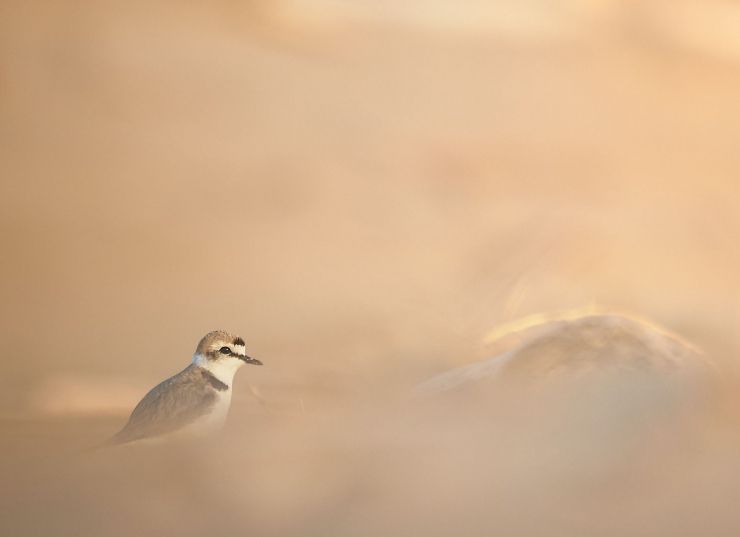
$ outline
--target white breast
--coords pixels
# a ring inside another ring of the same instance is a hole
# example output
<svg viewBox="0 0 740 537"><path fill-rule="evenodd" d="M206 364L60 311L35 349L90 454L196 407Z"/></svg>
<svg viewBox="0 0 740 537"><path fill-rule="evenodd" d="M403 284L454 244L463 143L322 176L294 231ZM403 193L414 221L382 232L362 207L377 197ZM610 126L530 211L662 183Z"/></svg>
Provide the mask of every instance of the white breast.
<svg viewBox="0 0 740 537"><path fill-rule="evenodd" d="M231 402L231 395L232 389L216 392L216 401L209 413L205 415L191 425L195 432L201 434L206 434L216 432L222 428L226 420Z"/></svg>

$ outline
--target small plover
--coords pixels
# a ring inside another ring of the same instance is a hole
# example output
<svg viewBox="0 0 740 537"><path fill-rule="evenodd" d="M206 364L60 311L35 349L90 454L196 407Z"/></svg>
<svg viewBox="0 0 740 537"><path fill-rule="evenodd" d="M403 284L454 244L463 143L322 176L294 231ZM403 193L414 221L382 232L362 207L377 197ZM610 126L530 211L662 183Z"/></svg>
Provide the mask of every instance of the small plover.
<svg viewBox="0 0 740 537"><path fill-rule="evenodd" d="M212 331L201 339L193 356L191 364L179 373L165 380L150 390L134 409L127 424L110 440L110 444L119 444L184 432L197 434L212 432L223 425L231 403L231 385L236 371L244 364L263 365L260 361L246 356L244 340L225 331Z"/></svg>

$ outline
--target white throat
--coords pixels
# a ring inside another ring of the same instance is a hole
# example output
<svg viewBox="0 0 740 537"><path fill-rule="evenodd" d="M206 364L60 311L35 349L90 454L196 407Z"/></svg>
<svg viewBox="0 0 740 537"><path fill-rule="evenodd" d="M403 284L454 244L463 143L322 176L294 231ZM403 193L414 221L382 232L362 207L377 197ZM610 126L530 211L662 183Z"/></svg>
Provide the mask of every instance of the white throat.
<svg viewBox="0 0 740 537"><path fill-rule="evenodd" d="M240 367L244 365L244 361L231 356L221 357L215 360L210 360L199 354L194 354L192 363L208 371L212 374L220 381L231 387L235 373Z"/></svg>

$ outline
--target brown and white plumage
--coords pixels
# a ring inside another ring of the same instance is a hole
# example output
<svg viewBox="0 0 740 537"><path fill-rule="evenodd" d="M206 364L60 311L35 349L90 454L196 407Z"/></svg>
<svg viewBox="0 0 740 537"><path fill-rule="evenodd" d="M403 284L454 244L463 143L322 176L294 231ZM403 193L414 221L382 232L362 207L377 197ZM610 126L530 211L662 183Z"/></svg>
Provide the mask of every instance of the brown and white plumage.
<svg viewBox="0 0 740 537"><path fill-rule="evenodd" d="M180 372L157 385L137 404L124 428L111 439L110 444L120 444L182 432L204 433L219 428L225 420L231 402L231 385L235 372L246 363L261 365L261 361L248 357L245 353L244 339L224 331L214 331L206 335L199 343L190 365Z"/></svg>

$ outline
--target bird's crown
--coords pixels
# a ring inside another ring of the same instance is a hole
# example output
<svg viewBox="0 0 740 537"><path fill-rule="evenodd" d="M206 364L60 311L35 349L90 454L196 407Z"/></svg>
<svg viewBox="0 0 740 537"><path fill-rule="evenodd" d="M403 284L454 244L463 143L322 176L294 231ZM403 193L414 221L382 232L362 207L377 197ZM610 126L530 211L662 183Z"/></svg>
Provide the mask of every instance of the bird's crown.
<svg viewBox="0 0 740 537"><path fill-rule="evenodd" d="M218 353L222 348L226 347L236 354L244 354L245 348L245 341L240 337L223 330L217 330L208 333L201 339L195 353L204 356L214 353Z"/></svg>

